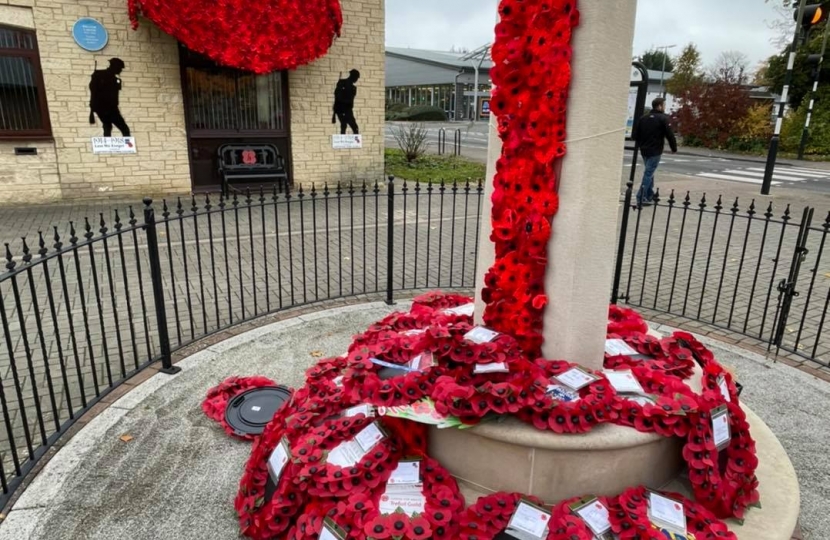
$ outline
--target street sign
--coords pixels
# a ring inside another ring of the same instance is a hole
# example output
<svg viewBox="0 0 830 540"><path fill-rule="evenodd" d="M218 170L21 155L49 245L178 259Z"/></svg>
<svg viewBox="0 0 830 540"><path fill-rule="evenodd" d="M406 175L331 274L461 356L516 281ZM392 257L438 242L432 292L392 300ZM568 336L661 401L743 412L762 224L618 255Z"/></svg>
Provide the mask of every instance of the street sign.
<svg viewBox="0 0 830 540"><path fill-rule="evenodd" d="M491 101L491 97L480 97L479 100L479 107L478 107L480 119L487 119L490 117L491 109L490 105Z"/></svg>

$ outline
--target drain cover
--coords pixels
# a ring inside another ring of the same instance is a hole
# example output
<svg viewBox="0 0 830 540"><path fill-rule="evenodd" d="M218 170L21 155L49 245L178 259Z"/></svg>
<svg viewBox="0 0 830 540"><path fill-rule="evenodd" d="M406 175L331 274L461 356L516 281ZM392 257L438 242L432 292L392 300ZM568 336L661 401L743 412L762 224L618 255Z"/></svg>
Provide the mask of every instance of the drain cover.
<svg viewBox="0 0 830 540"><path fill-rule="evenodd" d="M291 398L291 390L278 385L277 387L263 387L251 389L240 394L229 402L225 412L225 418L229 426L239 435L257 435L262 433L265 427L283 403Z"/></svg>

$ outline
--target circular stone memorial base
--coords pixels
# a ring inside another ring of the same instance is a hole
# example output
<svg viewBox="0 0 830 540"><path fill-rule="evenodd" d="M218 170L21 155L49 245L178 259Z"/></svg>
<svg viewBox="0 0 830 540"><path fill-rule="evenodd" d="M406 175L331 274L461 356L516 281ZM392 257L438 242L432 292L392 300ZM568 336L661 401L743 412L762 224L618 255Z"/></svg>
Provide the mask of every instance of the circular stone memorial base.
<svg viewBox="0 0 830 540"><path fill-rule="evenodd" d="M601 424L588 433L578 435L543 432L514 418L507 418L503 421L483 424L470 429L432 429L429 436L429 454L446 466L462 484L485 493L496 491L517 492L536 496L546 501L559 501L570 497L588 494L614 496L635 485L662 486L676 478L682 467L682 441L611 424Z"/></svg>
<svg viewBox="0 0 830 540"><path fill-rule="evenodd" d="M468 501L495 491L517 492L534 495L550 503L578 495L615 495L630 487L643 484L653 488L662 488L690 495L688 483L680 476L682 440L641 433L631 428L613 425L602 425L583 435L560 435L540 431L515 419L507 419L502 422L487 423L465 430L432 428L429 437L429 453L456 476ZM788 456L770 429L750 410L745 407L760 462L758 472L762 509L750 509L742 526L733 520L727 522L740 540L790 540L797 523L800 502L797 478Z"/></svg>

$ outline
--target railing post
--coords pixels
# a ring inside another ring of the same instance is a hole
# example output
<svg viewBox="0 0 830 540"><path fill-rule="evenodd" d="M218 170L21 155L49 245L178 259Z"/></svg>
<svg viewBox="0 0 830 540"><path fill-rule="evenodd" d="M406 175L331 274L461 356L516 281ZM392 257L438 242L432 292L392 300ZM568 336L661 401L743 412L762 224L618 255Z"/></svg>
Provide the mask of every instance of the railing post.
<svg viewBox="0 0 830 540"><path fill-rule="evenodd" d="M778 286L779 296L779 306L773 326L773 335L768 348L775 344L777 355L782 346L784 335L792 306L793 299L801 294L796 288L801 266L809 252L807 245L807 240L814 212L814 208L806 207L803 212L792 260L787 279L782 280Z"/></svg>
<svg viewBox="0 0 830 540"><path fill-rule="evenodd" d="M393 228L394 216L394 176L388 176L388 198L387 221L387 278L386 305L394 305L393 292L393 270L394 248L394 232Z"/></svg>
<svg viewBox="0 0 830 540"><path fill-rule="evenodd" d="M163 287L156 222L151 198L145 197L143 201L145 206L144 211L144 216L148 250L148 254L155 308L158 327L162 365L160 372L172 375L181 371L180 367L172 366L172 356L167 324Z"/></svg>
<svg viewBox="0 0 830 540"><path fill-rule="evenodd" d="M611 299L611 304L616 304L620 299L619 290L621 279L624 252L627 238L627 229L629 218L633 188L633 182L629 181L626 185L627 187L625 192L623 213L621 221L618 244L614 278Z"/></svg>

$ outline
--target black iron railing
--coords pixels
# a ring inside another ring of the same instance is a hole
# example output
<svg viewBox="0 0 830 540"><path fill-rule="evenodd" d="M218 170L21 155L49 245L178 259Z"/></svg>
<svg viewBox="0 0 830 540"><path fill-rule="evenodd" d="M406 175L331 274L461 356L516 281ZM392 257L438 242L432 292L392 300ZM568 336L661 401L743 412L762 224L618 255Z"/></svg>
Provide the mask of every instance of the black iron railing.
<svg viewBox="0 0 830 540"><path fill-rule="evenodd" d="M688 192L678 199L673 190L666 199L657 194L654 205L643 207L632 203L632 186L629 182L623 206L612 300L701 322L759 340L776 352L783 350L830 366L830 342L824 334L830 290L830 261L825 255L825 246L830 228L830 213L819 227L813 224L814 208L805 208L795 215L788 204L782 211L771 204L759 209L753 200L743 206L739 200L707 199L706 194L694 202Z"/></svg>
<svg viewBox="0 0 830 540"><path fill-rule="evenodd" d="M55 227L51 247L42 233L38 235L36 255L25 238L18 254L6 243L6 272L0 275L0 314L4 343L0 349L0 405L4 419L0 434L0 508L48 448L83 414L125 380L158 360L163 371L176 372L170 357L174 351L214 333L270 313L327 300L362 295L376 296L392 303L396 292L431 288L466 289L473 288L481 217L482 183L429 184L397 182L390 178L386 185L372 184L326 186L283 195L274 190L237 193L228 198L207 195L157 204L146 198L141 219L130 209L126 223L116 212L110 228L101 214L96 228L86 219L79 234L75 223L70 223L68 244Z"/></svg>
<svg viewBox="0 0 830 540"><path fill-rule="evenodd" d="M101 214L95 223L72 224L62 237L58 228L32 242L24 238L18 250L5 245L6 272L0 275L0 316L4 343L0 344L0 405L4 421L0 429L0 507L54 442L83 414L129 377L159 360L164 371L173 372L172 353L206 336L271 313L333 299L364 295L393 301L398 291L473 288L475 279L483 194L481 183L425 184L390 181L386 184L324 186L287 194L260 191L157 202L147 199L138 214L130 209L125 221L116 211L111 224ZM830 360L830 341L823 335L830 296L830 263L824 253L830 224L830 215L816 227L810 207L794 216L790 208L778 209L731 201L656 196L656 205L643 208L633 203L629 184L623 207L612 300L709 324L825 364Z"/></svg>

